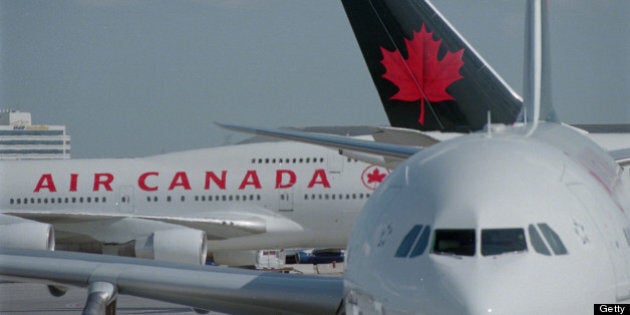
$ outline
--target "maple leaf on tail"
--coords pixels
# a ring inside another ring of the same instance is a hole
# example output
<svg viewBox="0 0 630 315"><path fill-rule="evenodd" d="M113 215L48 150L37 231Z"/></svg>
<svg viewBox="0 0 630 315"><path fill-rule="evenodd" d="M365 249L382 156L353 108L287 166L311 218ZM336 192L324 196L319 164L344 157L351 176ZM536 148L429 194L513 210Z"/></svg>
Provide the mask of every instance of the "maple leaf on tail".
<svg viewBox="0 0 630 315"><path fill-rule="evenodd" d="M463 65L462 57L463 49L453 53L447 51L442 59L438 61L438 55L441 39L433 40L432 32L428 32L423 24L419 32L414 31L411 40L404 38L409 58L404 59L399 51L395 50L391 52L382 47L380 49L383 56L381 62L386 69L382 77L390 81L398 87L399 91L389 99L394 100L407 101L411 102L420 100L420 116L418 120L420 124L424 126L425 114L425 99L431 102L437 102L455 99L445 90L450 84L464 77L458 72Z"/></svg>

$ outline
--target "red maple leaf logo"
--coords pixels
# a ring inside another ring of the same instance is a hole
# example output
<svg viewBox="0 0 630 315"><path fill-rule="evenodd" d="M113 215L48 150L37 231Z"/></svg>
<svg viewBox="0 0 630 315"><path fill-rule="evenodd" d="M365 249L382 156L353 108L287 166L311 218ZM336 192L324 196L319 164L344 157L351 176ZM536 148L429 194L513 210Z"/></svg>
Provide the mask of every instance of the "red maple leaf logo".
<svg viewBox="0 0 630 315"><path fill-rule="evenodd" d="M386 176L388 174L384 173L381 173L378 168L374 168L374 169L372 172L367 174L367 182L368 184L373 183L381 183Z"/></svg>
<svg viewBox="0 0 630 315"><path fill-rule="evenodd" d="M420 112L419 123L424 125L425 111L425 99L431 102L437 102L455 99L445 90L450 84L464 77L458 72L463 64L462 57L463 49L453 53L447 51L442 59L438 61L438 53L441 40L433 40L432 32L428 32L423 24L419 32L414 32L411 40L405 39L408 57L405 61L399 51L389 51L384 48L380 47L383 58L381 62L385 67L387 71L381 76L390 81L398 87L399 91L389 99L413 102L420 99Z"/></svg>

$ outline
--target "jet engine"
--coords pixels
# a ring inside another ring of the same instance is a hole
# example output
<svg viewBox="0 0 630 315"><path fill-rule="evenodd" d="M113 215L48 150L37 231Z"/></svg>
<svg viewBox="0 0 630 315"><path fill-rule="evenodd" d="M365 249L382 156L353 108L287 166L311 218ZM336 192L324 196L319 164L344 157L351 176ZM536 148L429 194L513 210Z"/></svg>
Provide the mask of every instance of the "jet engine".
<svg viewBox="0 0 630 315"><path fill-rule="evenodd" d="M173 262L200 264L205 264L207 253L206 236L205 232L199 230L187 228L180 228L169 230L162 230L152 233L149 237L137 239L135 243L135 256L138 257Z"/></svg>
<svg viewBox="0 0 630 315"><path fill-rule="evenodd" d="M52 225L7 215L0 215L0 247L43 250L54 250L55 246L55 238L54 229Z"/></svg>

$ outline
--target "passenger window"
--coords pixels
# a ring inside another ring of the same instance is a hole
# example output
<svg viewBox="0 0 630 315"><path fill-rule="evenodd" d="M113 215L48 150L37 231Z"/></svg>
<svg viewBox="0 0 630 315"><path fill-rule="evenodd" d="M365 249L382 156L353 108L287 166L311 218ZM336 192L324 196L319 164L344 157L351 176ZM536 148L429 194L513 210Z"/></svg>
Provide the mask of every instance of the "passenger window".
<svg viewBox="0 0 630 315"><path fill-rule="evenodd" d="M432 252L436 254L442 254L464 256L475 256L475 229L435 229L435 239Z"/></svg>
<svg viewBox="0 0 630 315"><path fill-rule="evenodd" d="M520 228L513 228L511 229L484 229L481 233L481 252L483 256L500 255L505 253L526 251L527 249L524 230Z"/></svg>

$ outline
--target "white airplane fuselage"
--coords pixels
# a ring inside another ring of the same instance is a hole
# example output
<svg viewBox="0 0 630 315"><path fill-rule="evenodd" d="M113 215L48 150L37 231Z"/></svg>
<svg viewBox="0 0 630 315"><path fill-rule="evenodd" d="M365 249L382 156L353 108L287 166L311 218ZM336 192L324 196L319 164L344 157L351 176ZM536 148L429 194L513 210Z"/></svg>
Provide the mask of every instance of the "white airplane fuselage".
<svg viewBox="0 0 630 315"><path fill-rule="evenodd" d="M542 123L531 137L525 137L522 128L515 127L493 135L480 133L440 143L420 152L399 166L375 192L355 224L349 247L345 283L346 311L382 314L534 314L551 313L562 314L593 313L593 303L627 303L630 299L630 177L599 147L578 133L560 124Z"/></svg>
<svg viewBox="0 0 630 315"><path fill-rule="evenodd" d="M121 244L144 237L154 231L182 226L204 231L209 239L208 251L222 250L303 247L345 247L355 218L370 194L386 174L387 170L340 156L336 151L306 144L283 142L269 142L228 146L172 153L142 158L120 159L83 159L36 161L0 161L0 209L7 214L53 224L56 232L57 247L73 249L83 243Z"/></svg>

